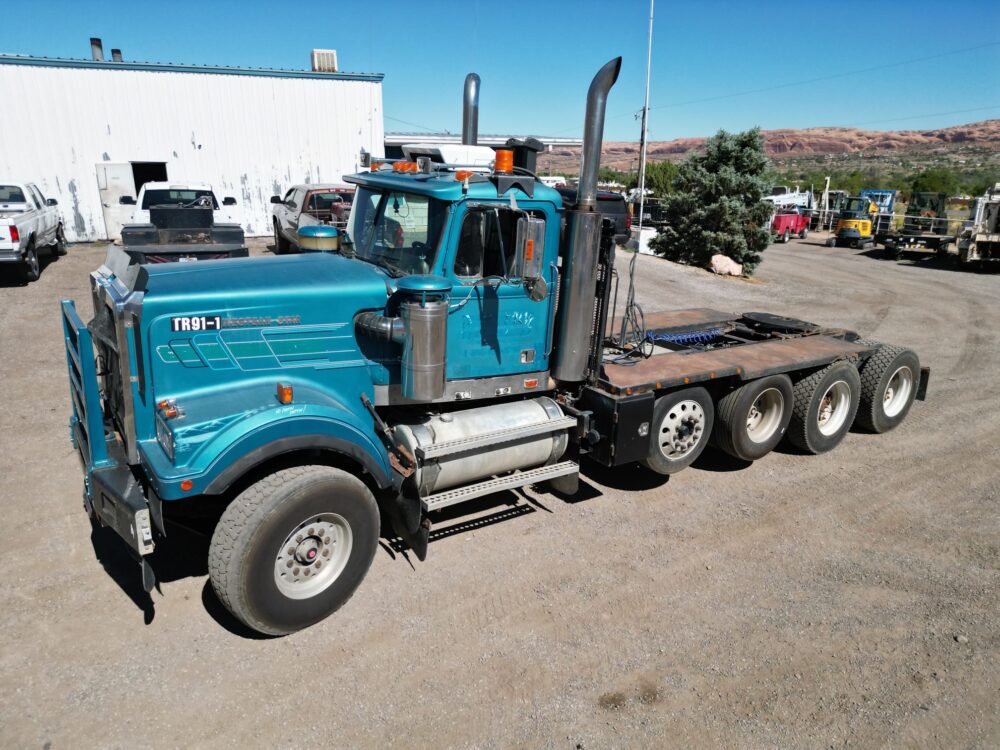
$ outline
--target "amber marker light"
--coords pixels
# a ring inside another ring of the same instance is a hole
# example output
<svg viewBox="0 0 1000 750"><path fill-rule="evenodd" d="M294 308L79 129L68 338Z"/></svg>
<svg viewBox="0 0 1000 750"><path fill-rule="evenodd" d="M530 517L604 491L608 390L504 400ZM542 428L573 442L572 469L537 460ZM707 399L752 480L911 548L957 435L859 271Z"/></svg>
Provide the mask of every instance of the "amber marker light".
<svg viewBox="0 0 1000 750"><path fill-rule="evenodd" d="M523 382L524 388L529 389L538 387L539 382L537 378L533 379L525 379Z"/></svg>
<svg viewBox="0 0 1000 750"><path fill-rule="evenodd" d="M471 177L475 173L470 170L456 170L454 174L457 181L464 181Z"/></svg>
<svg viewBox="0 0 1000 750"><path fill-rule="evenodd" d="M184 479L180 484L181 489L186 492L190 491L193 487L193 482L189 479Z"/></svg>
<svg viewBox="0 0 1000 750"><path fill-rule="evenodd" d="M289 404L293 402L293 387L290 385L286 385L279 382L277 385L276 395L280 404Z"/></svg>

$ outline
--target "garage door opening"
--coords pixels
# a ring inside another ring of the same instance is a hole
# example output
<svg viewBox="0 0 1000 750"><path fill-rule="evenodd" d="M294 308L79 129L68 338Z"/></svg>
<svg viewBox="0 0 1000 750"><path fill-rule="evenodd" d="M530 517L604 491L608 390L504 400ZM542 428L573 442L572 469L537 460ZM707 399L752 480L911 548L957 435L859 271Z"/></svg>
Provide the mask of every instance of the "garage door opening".
<svg viewBox="0 0 1000 750"><path fill-rule="evenodd" d="M162 162L130 162L131 164L136 196L143 185L147 182L157 182L168 181L166 163Z"/></svg>

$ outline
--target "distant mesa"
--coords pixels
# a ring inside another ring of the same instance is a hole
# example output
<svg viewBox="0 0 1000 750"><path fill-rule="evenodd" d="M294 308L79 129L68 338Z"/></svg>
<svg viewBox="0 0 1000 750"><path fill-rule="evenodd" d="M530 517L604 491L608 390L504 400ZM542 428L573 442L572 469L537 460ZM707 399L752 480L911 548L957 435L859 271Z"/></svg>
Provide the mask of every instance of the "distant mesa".
<svg viewBox="0 0 1000 750"><path fill-rule="evenodd" d="M996 151L1000 146L1000 118L932 130L875 131L856 128L822 127L803 129L782 129L763 131L766 153L776 160L799 157L865 153L920 151L952 146L967 146L987 148ZM651 141L648 146L649 159L656 161L669 160L678 161L691 152L703 148L706 138L683 138L667 141ZM635 168L639 152L638 142L604 142L601 166L627 171ZM575 174L579 166L579 148L558 147L539 157L539 169Z"/></svg>

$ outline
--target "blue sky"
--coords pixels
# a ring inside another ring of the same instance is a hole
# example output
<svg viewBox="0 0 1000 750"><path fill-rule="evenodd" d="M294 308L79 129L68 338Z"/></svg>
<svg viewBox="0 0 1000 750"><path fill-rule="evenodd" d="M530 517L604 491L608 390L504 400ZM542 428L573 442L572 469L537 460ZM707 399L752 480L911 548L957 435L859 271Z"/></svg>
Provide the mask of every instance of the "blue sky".
<svg viewBox="0 0 1000 750"><path fill-rule="evenodd" d="M311 48L335 48L343 70L385 73L383 96L388 131L460 130L461 88L465 73L474 70L482 76L480 132L579 136L588 80L606 60L623 54L623 73L609 100L608 140L637 140L639 125L632 115L642 107L649 0L554 1L488 0L398 2L310 0L302 3L216 0L195 2L37 1L5 4L0 32L1 52L69 57L89 57L89 36L102 36L106 53L119 46L131 60L297 68L307 68ZM842 1L814 6L830 10L821 14L808 5L726 1L682 2L658 1L654 33L649 137L658 140L754 127L858 126L873 129L923 129L1000 117L1000 0L904 0L892 3Z"/></svg>

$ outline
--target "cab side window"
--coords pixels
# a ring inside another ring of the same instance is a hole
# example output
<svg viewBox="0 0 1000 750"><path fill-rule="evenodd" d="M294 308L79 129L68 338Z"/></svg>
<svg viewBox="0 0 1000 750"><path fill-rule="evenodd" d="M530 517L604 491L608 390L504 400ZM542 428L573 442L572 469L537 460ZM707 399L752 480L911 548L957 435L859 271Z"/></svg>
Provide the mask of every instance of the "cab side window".
<svg viewBox="0 0 1000 750"><path fill-rule="evenodd" d="M466 213L461 228L454 266L456 276L467 278L510 277L516 276L518 270L514 268L516 256L516 234L517 220L524 214L505 208L473 208Z"/></svg>

